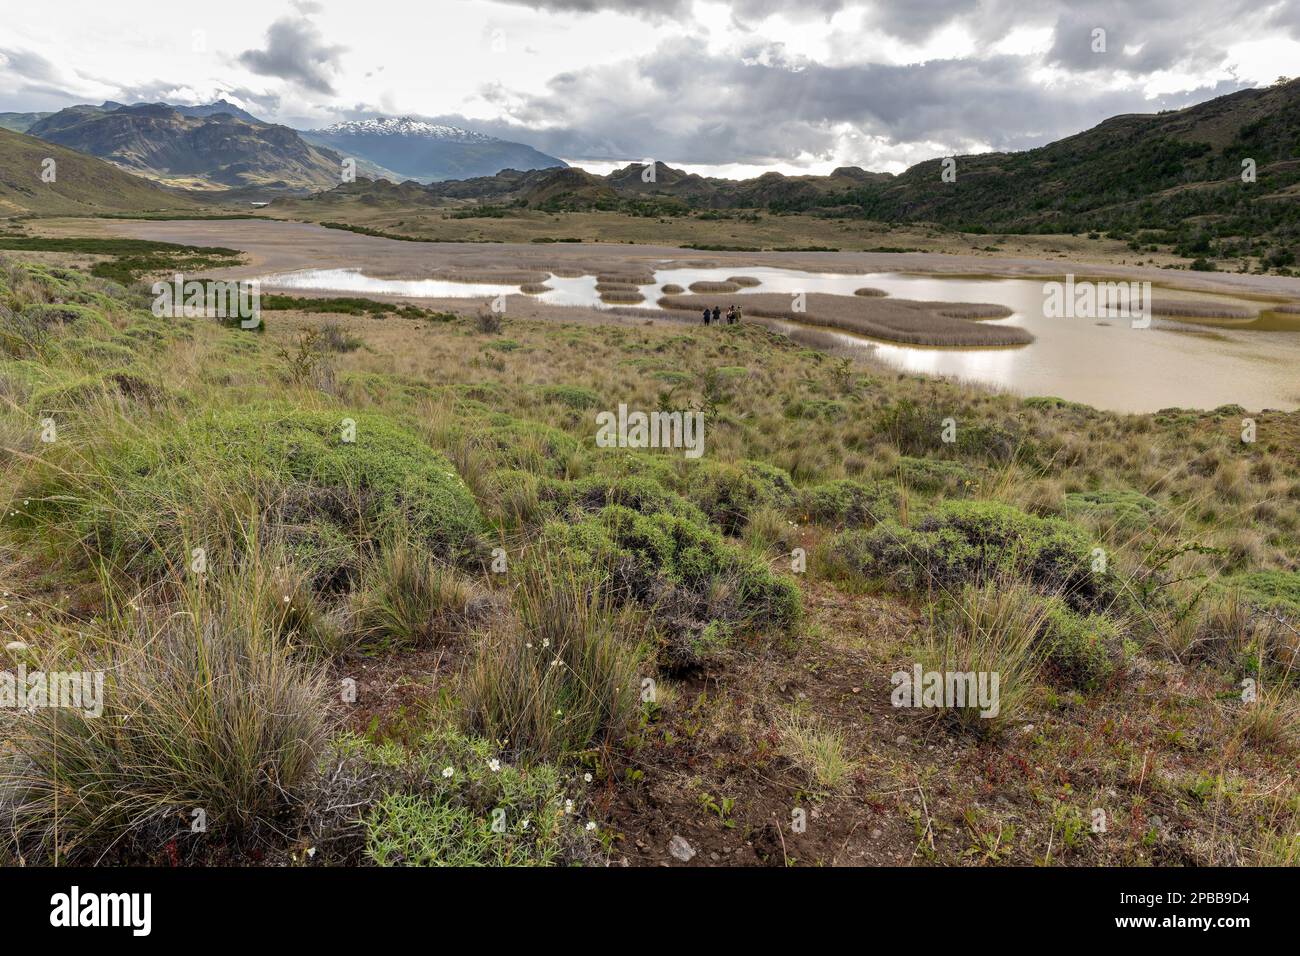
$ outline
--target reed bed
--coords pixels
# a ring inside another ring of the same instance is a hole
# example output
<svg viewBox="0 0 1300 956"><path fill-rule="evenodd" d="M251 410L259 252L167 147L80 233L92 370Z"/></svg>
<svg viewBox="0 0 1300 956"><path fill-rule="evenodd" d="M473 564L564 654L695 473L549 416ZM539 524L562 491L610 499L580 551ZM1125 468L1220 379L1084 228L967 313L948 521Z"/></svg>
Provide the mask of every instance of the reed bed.
<svg viewBox="0 0 1300 956"><path fill-rule="evenodd" d="M692 292L699 293L733 293L739 291L740 285L728 281L724 282L708 281L698 281L691 284L689 287Z"/></svg>
<svg viewBox="0 0 1300 956"><path fill-rule="evenodd" d="M1151 307L1153 314L1162 316L1198 318L1242 319L1254 318L1258 313L1248 308L1215 303L1180 300L1161 300L1157 299L1152 301Z"/></svg>
<svg viewBox="0 0 1300 956"><path fill-rule="evenodd" d="M634 289L603 290L600 294L601 301L610 304L634 304L645 301L645 296L640 292Z"/></svg>
<svg viewBox="0 0 1300 956"><path fill-rule="evenodd" d="M635 286L652 285L656 282L653 274L647 273L601 273L596 276L597 282L619 285L631 285Z"/></svg>
<svg viewBox="0 0 1300 956"><path fill-rule="evenodd" d="M888 298L865 299L817 293L806 295L806 312L795 312L791 296L777 293L750 293L743 298L745 315L786 320L850 332L899 343L938 346L1010 346L1028 344L1034 337L1026 330L1013 326L987 326L971 320L1009 314L1003 307L994 305L913 301ZM706 304L713 304L713 297L698 295L662 296L658 301L662 308L698 313Z"/></svg>

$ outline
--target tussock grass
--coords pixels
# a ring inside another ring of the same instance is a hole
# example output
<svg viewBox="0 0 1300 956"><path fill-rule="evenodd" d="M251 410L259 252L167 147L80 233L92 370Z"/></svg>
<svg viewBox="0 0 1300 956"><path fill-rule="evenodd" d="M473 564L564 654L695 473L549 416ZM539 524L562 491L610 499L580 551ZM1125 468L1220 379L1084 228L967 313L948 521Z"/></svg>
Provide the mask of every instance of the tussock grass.
<svg viewBox="0 0 1300 956"><path fill-rule="evenodd" d="M294 660L254 601L242 600L227 590L184 584L177 605L123 615L112 623L102 657L77 669L105 669L104 713L96 718L79 711L44 709L23 715L13 729L0 772L0 793L19 843L54 860L94 860L137 839L146 841L189 834L193 809L205 810L208 828L234 839L263 835L275 827L309 783L330 728L330 693L322 673Z"/></svg>
<svg viewBox="0 0 1300 956"><path fill-rule="evenodd" d="M855 762L847 755L848 746L844 732L825 722L791 713L779 718L777 722L783 753L806 774L811 785L827 793L841 793L857 769Z"/></svg>
<svg viewBox="0 0 1300 956"><path fill-rule="evenodd" d="M499 628L482 638L466 679L467 720L471 729L530 759L555 759L615 743L629 730L637 712L643 652L626 634L630 617L618 614L582 572L561 562L544 565L531 561L515 594L517 626Z"/></svg>
<svg viewBox="0 0 1300 956"><path fill-rule="evenodd" d="M456 637L484 613L485 609L470 581L459 571L440 562L420 546L414 536L398 532L367 561L361 575L361 586L354 602L358 638L366 644L405 647L442 643Z"/></svg>
<svg viewBox="0 0 1300 956"><path fill-rule="evenodd" d="M1045 624L1047 611L1041 595L1012 580L964 586L951 598L946 610L933 627L918 657L926 672L999 675L995 713L983 714L978 703L967 699L964 704L946 703L940 711L966 729L986 733L997 733L1022 720L1035 693L1035 684L1046 659L1039 647L1039 636Z"/></svg>

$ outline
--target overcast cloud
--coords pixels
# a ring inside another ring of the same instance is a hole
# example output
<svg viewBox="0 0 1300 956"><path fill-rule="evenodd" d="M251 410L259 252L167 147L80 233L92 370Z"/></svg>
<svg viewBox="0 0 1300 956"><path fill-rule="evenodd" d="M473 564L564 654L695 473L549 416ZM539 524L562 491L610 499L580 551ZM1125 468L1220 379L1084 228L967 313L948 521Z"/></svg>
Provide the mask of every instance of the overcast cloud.
<svg viewBox="0 0 1300 956"><path fill-rule="evenodd" d="M224 97L271 121L307 128L363 116L408 114L430 117L528 143L556 156L595 167L649 158L708 172L821 171L847 163L894 172L923 159L963 152L1027 148L1080 131L1116 113L1177 108L1237 89L1271 82L1300 62L1300 0L1087 0L1027 3L1022 0L910 0L903 2L744 0L445 0L420 6L397 0L225 0L219 10L181 0L126 0L108 7L97 0L50 0L10 7L0 27L0 111L49 110L102 99L196 103Z"/></svg>

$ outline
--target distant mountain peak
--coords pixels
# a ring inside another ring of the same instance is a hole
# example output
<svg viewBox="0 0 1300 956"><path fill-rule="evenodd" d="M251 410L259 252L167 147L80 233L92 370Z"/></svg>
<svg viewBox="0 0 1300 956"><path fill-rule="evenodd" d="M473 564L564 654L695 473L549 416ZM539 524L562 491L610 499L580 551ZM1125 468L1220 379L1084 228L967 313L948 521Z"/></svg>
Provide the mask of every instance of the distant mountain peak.
<svg viewBox="0 0 1300 956"><path fill-rule="evenodd" d="M449 142L470 143L488 143L497 141L494 137L450 125L432 123L410 116L380 117L336 123L316 131L320 135L334 136L339 135L370 135L415 137Z"/></svg>

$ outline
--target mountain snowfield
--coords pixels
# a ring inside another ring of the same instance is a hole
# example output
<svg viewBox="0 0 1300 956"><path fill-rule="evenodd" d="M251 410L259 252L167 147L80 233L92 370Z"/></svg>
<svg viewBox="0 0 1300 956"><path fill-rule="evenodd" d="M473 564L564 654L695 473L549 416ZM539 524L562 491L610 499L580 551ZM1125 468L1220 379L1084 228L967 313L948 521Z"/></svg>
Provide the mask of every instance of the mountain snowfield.
<svg viewBox="0 0 1300 956"><path fill-rule="evenodd" d="M362 160L377 168L378 176L397 182L407 179L428 182L491 176L508 168L522 171L567 166L565 162L528 146L451 125L435 123L407 115L340 122L320 129L301 131L301 135L309 142L332 149L344 156Z"/></svg>
<svg viewBox="0 0 1300 956"><path fill-rule="evenodd" d="M315 131L319 135L398 136L419 137L461 143L479 143L504 142L494 137L455 126L431 123L408 116L386 118L382 117L370 119L340 122Z"/></svg>

